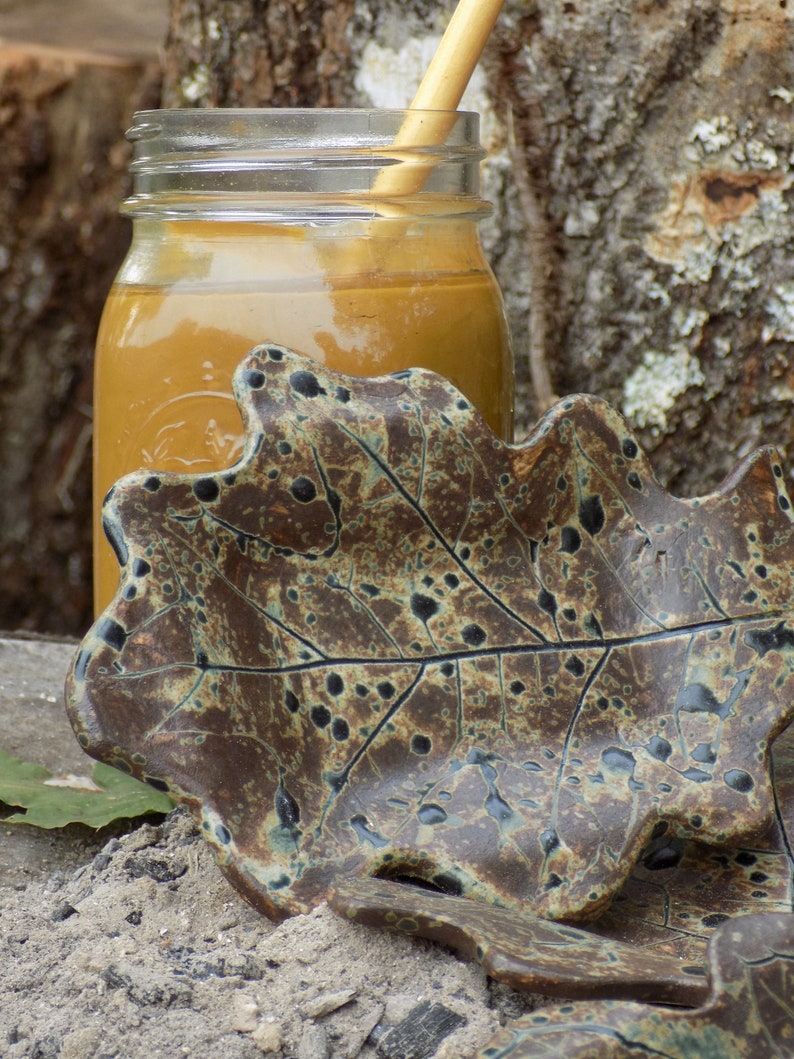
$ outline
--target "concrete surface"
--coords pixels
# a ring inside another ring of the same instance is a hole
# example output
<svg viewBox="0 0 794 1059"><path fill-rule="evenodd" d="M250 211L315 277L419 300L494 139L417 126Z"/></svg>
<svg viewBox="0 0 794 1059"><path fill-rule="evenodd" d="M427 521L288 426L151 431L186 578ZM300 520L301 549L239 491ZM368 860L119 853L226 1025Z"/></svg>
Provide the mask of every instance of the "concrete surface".
<svg viewBox="0 0 794 1059"><path fill-rule="evenodd" d="M66 674L77 647L76 642L16 638L0 634L0 748L13 755L42 765L55 775L71 774L91 776L94 763L78 745L65 714L63 687ZM22 825L4 825L0 814L0 886L22 886L34 879L42 878L57 870L67 870L89 859L119 828L103 829L100 833L78 824L55 832Z"/></svg>

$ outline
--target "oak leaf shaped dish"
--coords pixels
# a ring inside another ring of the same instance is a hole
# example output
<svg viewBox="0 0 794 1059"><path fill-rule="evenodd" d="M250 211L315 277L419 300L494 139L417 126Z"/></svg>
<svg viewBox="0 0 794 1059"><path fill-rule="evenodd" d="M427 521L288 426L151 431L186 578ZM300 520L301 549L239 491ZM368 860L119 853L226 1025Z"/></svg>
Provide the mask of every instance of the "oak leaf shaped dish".
<svg viewBox="0 0 794 1059"><path fill-rule="evenodd" d="M730 848L769 830L776 812L769 771L770 745L794 713L793 515L775 450L766 448L745 460L716 493L687 501L666 494L620 415L595 397L575 396L556 404L525 443L512 447L497 440L463 396L442 378L418 369L374 380L340 376L276 345L249 354L235 377L247 438L244 457L227 471L205 476L135 473L115 485L105 506L105 524L122 566L118 594L81 645L68 683L68 709L79 740L90 753L162 788L190 808L230 879L257 906L275 919L314 907L340 876L410 877L447 892L570 921L591 919L609 907L650 841L689 838Z"/></svg>
<svg viewBox="0 0 794 1059"><path fill-rule="evenodd" d="M749 1057L790 1057L793 1053L794 1025L790 1001L794 990L794 914L747 915L723 924L712 938L708 948L709 995L702 1005L694 1009L679 1009L619 1000L591 1000L542 1009L509 1024L478 1053L477 1059L537 1059L563 1055L568 1059L644 1059L649 1056L667 1059L745 1059Z"/></svg>
<svg viewBox="0 0 794 1059"><path fill-rule="evenodd" d="M657 947L630 944L603 937L575 926L540 919L531 914L382 879L337 879L328 894L329 906L346 919L363 925L436 941L457 952L461 957L481 963L488 975L518 990L548 997L630 999L692 1007L697 1007L707 999L708 986L701 961L687 966L678 956L658 951Z"/></svg>

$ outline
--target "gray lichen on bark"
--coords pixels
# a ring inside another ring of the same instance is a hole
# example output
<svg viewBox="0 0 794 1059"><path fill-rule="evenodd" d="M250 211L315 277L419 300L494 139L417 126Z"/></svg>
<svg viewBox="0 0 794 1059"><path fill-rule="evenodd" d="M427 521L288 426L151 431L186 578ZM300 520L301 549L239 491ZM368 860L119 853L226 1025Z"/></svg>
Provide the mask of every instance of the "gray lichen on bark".
<svg viewBox="0 0 794 1059"><path fill-rule="evenodd" d="M715 485L741 456L761 443L776 442L793 455L791 405L794 389L790 344L794 337L791 193L791 161L794 154L794 13L778 0L666 0L512 3L499 27L491 82L507 100L530 100L541 113L539 151L547 168L534 179L544 191L548 230L557 241L553 290L559 337L545 352L558 391L589 390L607 397L637 425L661 477L684 494Z"/></svg>

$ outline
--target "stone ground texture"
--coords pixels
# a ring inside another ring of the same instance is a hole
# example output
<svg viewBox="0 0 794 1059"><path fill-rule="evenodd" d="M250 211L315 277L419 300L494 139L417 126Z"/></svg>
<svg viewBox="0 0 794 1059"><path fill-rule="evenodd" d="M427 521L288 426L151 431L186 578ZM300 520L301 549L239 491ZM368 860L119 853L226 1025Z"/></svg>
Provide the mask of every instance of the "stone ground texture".
<svg viewBox="0 0 794 1059"><path fill-rule="evenodd" d="M527 1011L532 1001L488 980L480 968L462 962L437 945L371 930L343 921L325 906L275 926L243 902L225 880L190 819L179 809L166 818L96 834L78 826L52 833L0 824L0 1058L9 1059L165 1059L188 1055L208 1059L252 1059L264 1055L293 1059L455 1059L476 1054L505 1020ZM0 728L4 750L45 764L51 771L90 774L92 765L73 740L63 711L60 687L75 645L0 638ZM427 1050L407 1052L399 1045L399 1025L415 1024L425 1009L439 1005L458 1016L459 1025Z"/></svg>

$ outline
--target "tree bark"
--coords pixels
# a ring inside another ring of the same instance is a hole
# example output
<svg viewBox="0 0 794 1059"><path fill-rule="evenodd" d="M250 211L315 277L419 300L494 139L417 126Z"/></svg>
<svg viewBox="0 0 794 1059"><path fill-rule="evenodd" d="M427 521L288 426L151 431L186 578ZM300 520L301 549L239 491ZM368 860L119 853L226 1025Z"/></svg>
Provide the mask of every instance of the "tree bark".
<svg viewBox="0 0 794 1059"><path fill-rule="evenodd" d="M524 151L517 165L535 190L542 227L527 242L535 264L549 262L550 275L534 276L533 311L554 315L556 339L533 353L548 364L557 392L584 390L600 394L625 412L640 435L663 481L688 496L715 487L742 456L761 444L777 443L794 470L794 367L790 347L794 336L794 216L791 211L794 146L794 6L784 0L589 0L541 0L536 4L513 4L500 24L488 64L492 94L502 115L512 111Z"/></svg>
<svg viewBox="0 0 794 1059"><path fill-rule="evenodd" d="M181 107L194 105L209 106L339 107L349 104L351 97L351 46L346 32L355 6L354 0L289 0L283 3L266 0L172 0L169 35L165 56L164 106Z"/></svg>
<svg viewBox="0 0 794 1059"><path fill-rule="evenodd" d="M77 55L4 48L0 54L0 127L4 146L0 156L0 628L78 634L91 617L91 417L93 344L102 303L128 243L127 225L118 217L118 205L127 188L127 157L120 140L132 109L144 101L155 102L159 73L138 64L88 61Z"/></svg>
<svg viewBox="0 0 794 1059"><path fill-rule="evenodd" d="M486 241L511 312L520 383L519 424L525 432L555 393L585 390L602 395L626 414L669 488L690 495L714 488L742 456L761 444L777 443L790 466L794 455L794 368L789 353L794 334L794 222L791 210L794 148L794 6L780 0L509 0L486 54L487 90L482 100L491 153L486 184L497 211ZM411 46L440 30L453 2L362 0L355 4L322 0L173 0L164 96L171 103L206 105L406 105L414 89L409 70L400 89L399 66L409 60Z"/></svg>

